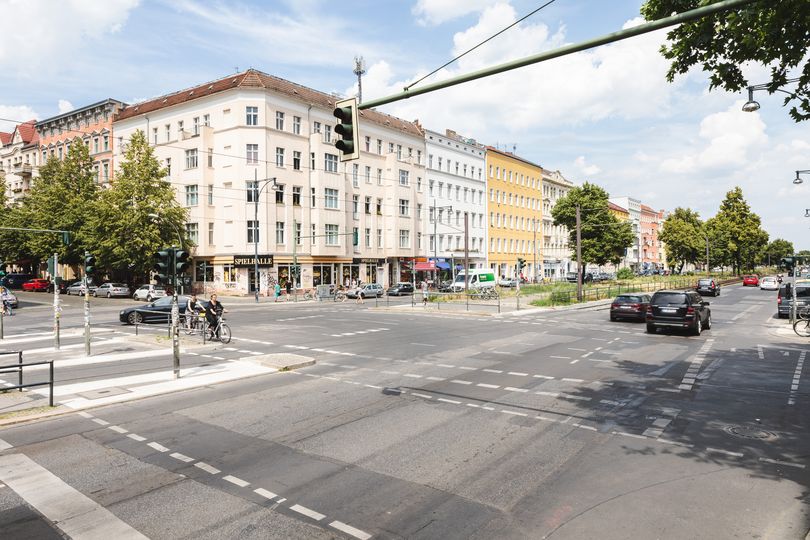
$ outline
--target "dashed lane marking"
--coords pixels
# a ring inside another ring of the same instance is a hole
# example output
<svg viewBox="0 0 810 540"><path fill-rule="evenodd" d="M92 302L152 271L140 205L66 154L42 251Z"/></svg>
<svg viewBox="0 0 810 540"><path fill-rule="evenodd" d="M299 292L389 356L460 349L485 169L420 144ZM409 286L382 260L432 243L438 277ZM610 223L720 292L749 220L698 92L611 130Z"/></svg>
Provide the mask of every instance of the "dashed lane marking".
<svg viewBox="0 0 810 540"><path fill-rule="evenodd" d="M332 521L329 525L334 528L361 540L367 540L371 538L370 534L339 521Z"/></svg>
<svg viewBox="0 0 810 540"><path fill-rule="evenodd" d="M799 356L791 384L789 397L787 404L790 406L795 405L795 404L803 368L804 361L806 356L806 351L802 351Z"/></svg>
<svg viewBox="0 0 810 540"><path fill-rule="evenodd" d="M326 516L301 505L296 504L292 506L291 505L290 509L301 514L311 518L317 521L323 520Z"/></svg>
<svg viewBox="0 0 810 540"><path fill-rule="evenodd" d="M220 474L221 472L220 470L204 462L198 461L193 465L208 473L214 475Z"/></svg>
<svg viewBox="0 0 810 540"><path fill-rule="evenodd" d="M257 494L269 500L271 500L278 496L274 493L267 490L263 488L257 488L253 490Z"/></svg>
<svg viewBox="0 0 810 540"><path fill-rule="evenodd" d="M156 442L151 442L146 445L160 452L164 453L169 451L169 449L162 445Z"/></svg>
<svg viewBox="0 0 810 540"><path fill-rule="evenodd" d="M250 483L244 480L234 476L230 475L225 475L222 479L229 482L234 484L240 487L246 487L250 485Z"/></svg>
<svg viewBox="0 0 810 540"><path fill-rule="evenodd" d="M127 435L127 437L138 442L142 442L146 440L146 438L136 434L132 433L131 433Z"/></svg>
<svg viewBox="0 0 810 540"><path fill-rule="evenodd" d="M807 467L803 464L801 464L790 462L775 459L759 457L759 461L773 464L778 465L788 466L803 469Z"/></svg>
<svg viewBox="0 0 810 540"><path fill-rule="evenodd" d="M170 457L187 463L194 461L194 459L181 453L177 452L170 454Z"/></svg>

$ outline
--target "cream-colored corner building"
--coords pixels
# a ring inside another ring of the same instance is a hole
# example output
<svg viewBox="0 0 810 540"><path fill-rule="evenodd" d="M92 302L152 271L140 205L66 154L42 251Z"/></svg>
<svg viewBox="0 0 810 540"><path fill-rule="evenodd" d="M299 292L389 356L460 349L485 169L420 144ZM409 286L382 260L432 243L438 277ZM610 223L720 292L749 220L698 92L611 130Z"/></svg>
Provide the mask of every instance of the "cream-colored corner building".
<svg viewBox="0 0 810 540"><path fill-rule="evenodd" d="M556 280L564 279L568 271L576 271L575 264L572 263L571 252L569 244L569 232L566 226L554 225L551 212L557 202L560 198L565 197L575 185L565 178L560 171L549 171L543 168L543 209L542 213L543 231L543 260L541 276L547 279Z"/></svg>
<svg viewBox="0 0 810 540"><path fill-rule="evenodd" d="M275 280L286 285L294 258L301 267L300 287L309 288L324 284L342 284L354 281L388 283L411 278L405 267L424 249L422 223L425 187L425 136L420 126L373 110L360 111L360 160L339 162L333 113L336 97L253 69L231 76L124 108L114 122L116 164L120 164L126 142L136 130L144 131L168 173L167 180L175 187L178 201L189 210L187 233L196 245L192 252L194 259L193 281L198 289L205 282L210 289L243 295L254 289L254 249L258 243L260 288L264 292ZM276 180L278 191L273 191L271 178ZM254 217L258 197L258 220Z"/></svg>

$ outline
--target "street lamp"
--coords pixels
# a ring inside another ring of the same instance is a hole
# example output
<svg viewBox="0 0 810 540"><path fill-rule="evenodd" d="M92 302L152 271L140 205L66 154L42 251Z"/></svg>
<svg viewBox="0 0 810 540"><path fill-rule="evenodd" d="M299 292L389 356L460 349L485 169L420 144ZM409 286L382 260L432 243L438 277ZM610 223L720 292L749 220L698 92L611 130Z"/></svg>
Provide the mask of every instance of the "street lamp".
<svg viewBox="0 0 810 540"><path fill-rule="evenodd" d="M771 89L771 83L764 83L762 84L747 86L748 94L748 100L742 107L742 111L747 112L755 112L761 108L760 104L754 100L753 95L755 91L768 90L772 93L778 91L795 98L795 94L778 88ZM791 83L799 81L799 78L794 78L785 80L785 84Z"/></svg>
<svg viewBox="0 0 810 540"><path fill-rule="evenodd" d="M258 187L257 171L254 171L254 186L252 186L254 193L255 212L254 213L254 248L254 296L257 303L259 302L259 294L260 284L258 264L258 233L259 229L258 220L258 212L260 195L264 188L272 184L272 191L278 190L278 185L275 177L264 179L261 188ZM292 232L294 237L295 231Z"/></svg>
<svg viewBox="0 0 810 540"><path fill-rule="evenodd" d="M797 170L795 171L796 175L793 180L793 184L798 185L803 183L803 179L801 177L800 179L800 174L805 174L810 173L810 170Z"/></svg>
<svg viewBox="0 0 810 540"><path fill-rule="evenodd" d="M447 210L448 212L452 212L452 205L445 206L441 206L437 207L435 199L434 200L432 208L433 212L433 229L434 257L434 261L436 265L436 279L437 283L435 284L438 290L440 284L439 281L438 258L437 252L438 248L438 238L437 234L438 210Z"/></svg>

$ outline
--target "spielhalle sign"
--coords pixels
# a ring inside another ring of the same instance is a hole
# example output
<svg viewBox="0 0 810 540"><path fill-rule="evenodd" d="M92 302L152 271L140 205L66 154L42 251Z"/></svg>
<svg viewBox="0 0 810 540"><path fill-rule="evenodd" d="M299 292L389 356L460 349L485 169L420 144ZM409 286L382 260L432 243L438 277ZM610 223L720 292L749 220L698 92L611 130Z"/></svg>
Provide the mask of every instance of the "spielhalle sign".
<svg viewBox="0 0 810 540"><path fill-rule="evenodd" d="M233 259L233 266L239 268L254 267L256 259L253 255L235 255ZM273 255L258 255L258 266L263 267L273 267Z"/></svg>

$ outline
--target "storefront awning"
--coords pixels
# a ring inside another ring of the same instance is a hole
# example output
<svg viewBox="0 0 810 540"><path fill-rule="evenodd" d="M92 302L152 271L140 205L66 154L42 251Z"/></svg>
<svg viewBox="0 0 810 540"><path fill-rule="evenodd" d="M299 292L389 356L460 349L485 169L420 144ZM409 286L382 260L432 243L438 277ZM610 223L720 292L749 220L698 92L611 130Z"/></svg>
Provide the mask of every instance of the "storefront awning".
<svg viewBox="0 0 810 540"><path fill-rule="evenodd" d="M415 265L415 271L432 271L436 269L436 264L433 260L429 262L417 262Z"/></svg>
<svg viewBox="0 0 810 540"><path fill-rule="evenodd" d="M441 269L450 269L450 264L445 262L439 262L435 264L437 265L436 266Z"/></svg>

